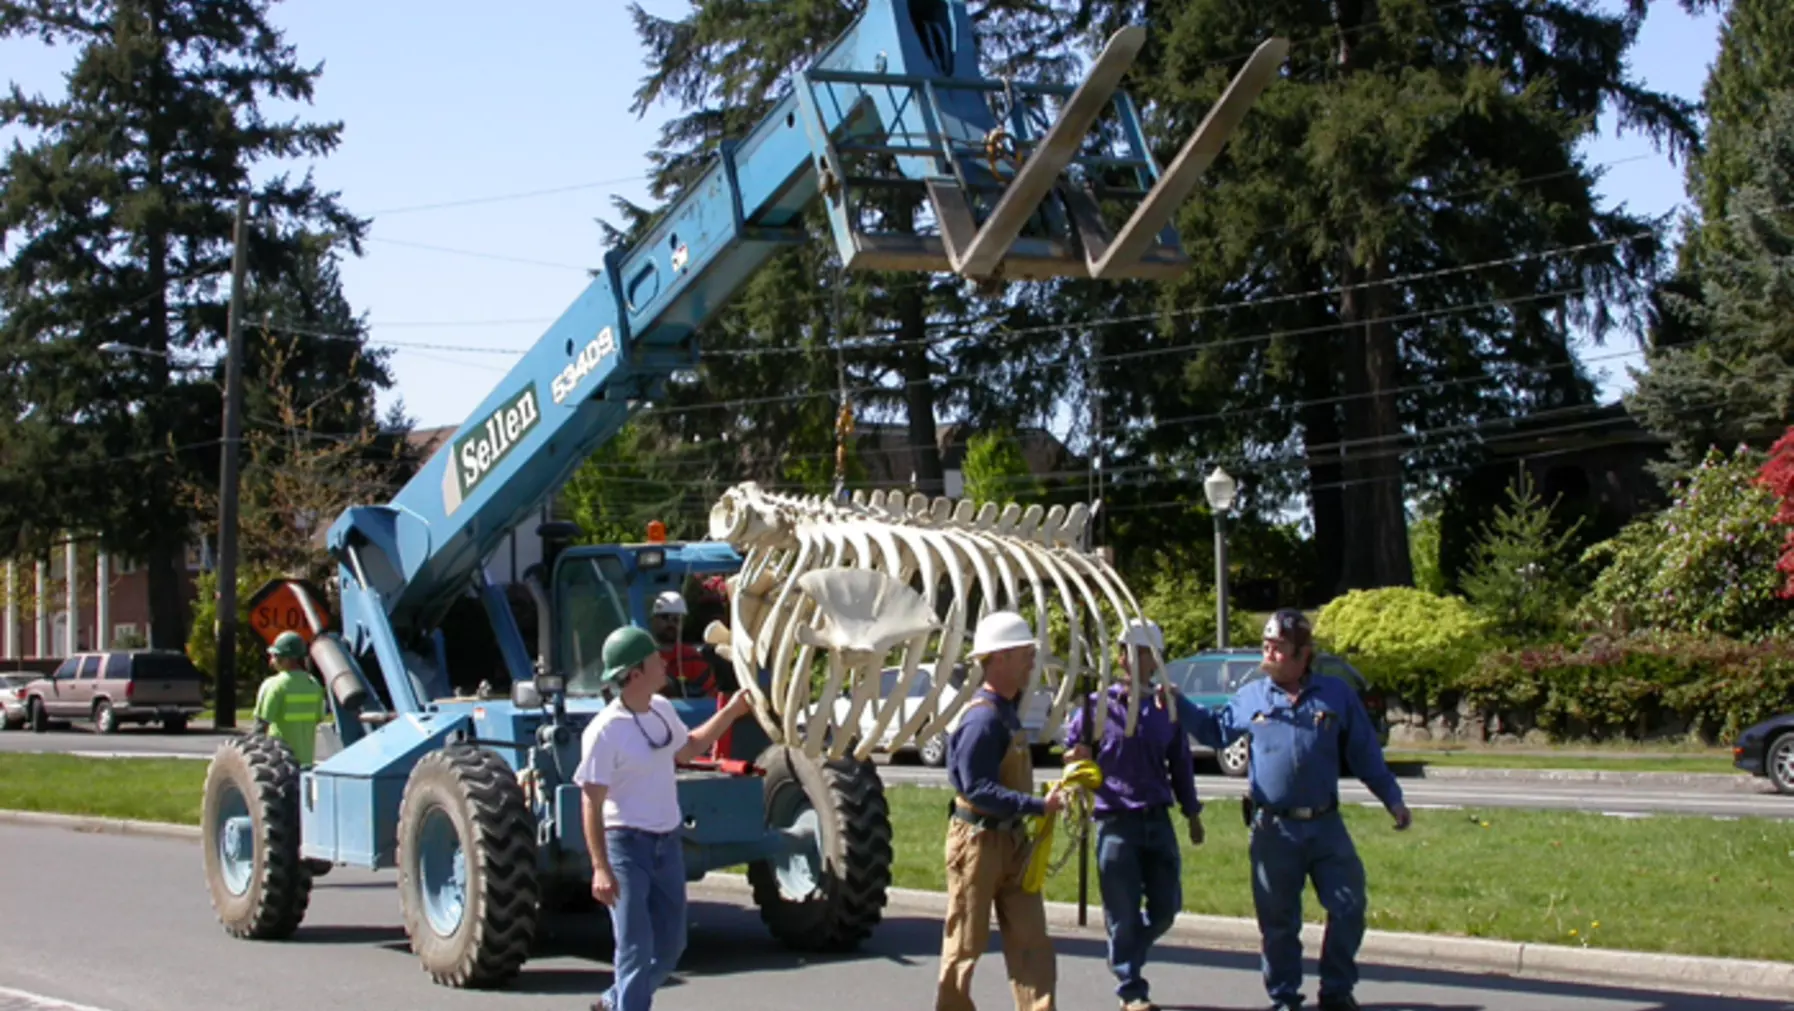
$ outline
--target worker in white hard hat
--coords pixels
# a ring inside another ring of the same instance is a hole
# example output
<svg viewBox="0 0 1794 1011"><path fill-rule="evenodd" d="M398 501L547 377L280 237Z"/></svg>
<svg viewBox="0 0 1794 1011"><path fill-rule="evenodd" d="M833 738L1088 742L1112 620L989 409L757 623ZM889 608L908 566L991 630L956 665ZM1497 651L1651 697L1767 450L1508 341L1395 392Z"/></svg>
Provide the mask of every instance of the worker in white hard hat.
<svg viewBox="0 0 1794 1011"><path fill-rule="evenodd" d="M661 654L666 663L667 677L662 694L672 698L713 698L718 691L712 660L693 644L683 641L683 626L689 610L683 595L676 591L669 590L658 594L651 608L650 629L659 645Z"/></svg>
<svg viewBox="0 0 1794 1011"><path fill-rule="evenodd" d="M1180 839L1170 813L1174 802L1184 816L1191 844L1200 845L1204 838L1188 736L1179 724L1177 706L1151 683L1164 651L1163 632L1155 622L1131 620L1120 639L1120 663L1133 684L1112 684L1102 693L1108 713L1101 737L1096 736L1095 692L1091 693L1066 726L1067 761L1094 759L1104 774L1094 804L1098 877L1108 937L1108 957L1122 1011L1155 1011L1142 970L1151 946L1170 928L1182 906ZM1125 733L1130 696L1137 698L1137 716L1133 735Z"/></svg>
<svg viewBox="0 0 1794 1011"><path fill-rule="evenodd" d="M982 685L966 705L946 744L949 779L954 791L946 840L947 909L936 1011L976 1011L969 992L976 961L988 949L991 909L997 908L1006 967L1018 1011L1054 1011L1057 962L1047 930L1042 894L1025 890L1021 882L1031 854L1025 816L1056 814L1064 805L1058 786L1044 798L1033 795L1031 751L1019 717L1019 703L1035 664L1036 638L1027 621L1012 610L987 614L975 629L971 658L982 668Z"/></svg>

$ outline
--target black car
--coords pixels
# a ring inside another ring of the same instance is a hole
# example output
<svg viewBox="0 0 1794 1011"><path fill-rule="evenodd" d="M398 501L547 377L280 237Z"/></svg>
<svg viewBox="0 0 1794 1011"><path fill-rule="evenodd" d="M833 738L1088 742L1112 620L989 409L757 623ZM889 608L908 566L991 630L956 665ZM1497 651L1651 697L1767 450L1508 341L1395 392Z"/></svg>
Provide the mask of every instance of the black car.
<svg viewBox="0 0 1794 1011"><path fill-rule="evenodd" d="M1735 767L1751 774L1768 778L1778 791L1784 794L1794 794L1794 712L1789 712L1759 723L1745 730L1739 737L1733 750Z"/></svg>

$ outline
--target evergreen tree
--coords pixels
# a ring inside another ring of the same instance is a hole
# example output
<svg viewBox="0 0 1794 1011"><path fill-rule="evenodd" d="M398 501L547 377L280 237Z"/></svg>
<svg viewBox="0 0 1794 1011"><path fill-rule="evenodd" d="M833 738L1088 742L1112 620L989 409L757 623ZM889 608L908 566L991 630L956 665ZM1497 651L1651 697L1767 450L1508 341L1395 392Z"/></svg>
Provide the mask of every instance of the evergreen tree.
<svg viewBox="0 0 1794 1011"><path fill-rule="evenodd" d="M1411 493L1451 491L1442 473L1478 457L1477 427L1494 418L1592 404L1594 388L1570 355L1572 325L1600 336L1628 312L1638 312L1655 243L1627 240L1650 223L1596 206L1596 171L1577 153L1603 109L1679 148L1694 140L1691 109L1628 78L1625 61L1643 17L1642 3L1610 15L1581 0L1447 4L1368 0L1323 4L1290 0L1093 0L1082 5L1097 36L1144 18L1150 38L1130 80L1162 160L1191 134L1247 53L1272 34L1292 39L1289 64L1246 118L1177 222L1194 266L1180 282L1161 286L1064 285L1064 315L1074 320L1161 313L1158 322L1090 328L1105 362L1098 378L1110 415L1137 419L1116 447L1115 471L1200 473L1219 459L1244 482L1247 508L1275 507L1304 494L1311 505L1323 593L1412 582L1404 506Z"/></svg>
<svg viewBox="0 0 1794 1011"><path fill-rule="evenodd" d="M1759 134L1777 94L1794 88L1794 8L1781 0L1725 0L1717 56L1702 91L1706 127L1701 151L1687 163L1687 188L1699 207L1700 217L1693 222L1692 248L1724 242L1732 195L1754 177ZM1721 0L1695 0L1696 6L1721 6Z"/></svg>
<svg viewBox="0 0 1794 1011"><path fill-rule="evenodd" d="M1508 487L1508 507L1497 509L1494 520L1484 530L1471 568L1460 580L1466 599L1490 620L1492 630L1520 642L1537 641L1559 632L1577 597L1573 573L1580 551L1575 540L1583 525L1580 519L1561 530L1552 513L1557 504L1545 505L1536 494L1529 474Z"/></svg>
<svg viewBox="0 0 1794 1011"><path fill-rule="evenodd" d="M149 570L151 645L179 648L186 630L177 571L199 523L182 488L218 472L220 354L226 329L235 196L250 192L252 220L247 256L251 292L328 267L318 248L346 241L355 252L364 227L310 181L281 175L253 184L251 169L271 159L324 156L337 146L341 125L268 118L262 101L309 101L320 69L302 66L269 18L268 0L0 0L0 37L32 37L73 51L63 96L27 95L15 85L0 103L0 122L25 132L0 174L0 356L14 363L0 392L10 423L0 438L0 529L13 552L39 549L56 528L98 531L108 550L142 559ZM323 342L307 353L306 374L322 384L383 385L385 373L351 340ZM98 349L111 341L140 349L138 354L108 357ZM246 370L245 390L256 390L263 376ZM307 309L288 305L281 312L308 321ZM310 306L301 284L290 292Z"/></svg>
<svg viewBox="0 0 1794 1011"><path fill-rule="evenodd" d="M1722 22L1719 53L1703 90L1707 119L1704 149L1688 164L1687 187L1698 213L1686 215L1676 274L1665 281L1655 300L1647 362L1632 401L1647 426L1670 441L1669 459L1654 469L1666 484L1686 475L1712 447L1729 450L1742 442L1762 447L1794 416L1794 348L1786 325L1794 194L1794 42L1794 7L1777 0L1730 0Z"/></svg>
<svg viewBox="0 0 1794 1011"><path fill-rule="evenodd" d="M964 485L963 497L981 506L985 503L994 503L1000 508L1016 502L1024 507L1041 502L1045 493L1042 483L1034 476L1015 434L1007 430L996 430L974 435L968 439L963 467Z"/></svg>

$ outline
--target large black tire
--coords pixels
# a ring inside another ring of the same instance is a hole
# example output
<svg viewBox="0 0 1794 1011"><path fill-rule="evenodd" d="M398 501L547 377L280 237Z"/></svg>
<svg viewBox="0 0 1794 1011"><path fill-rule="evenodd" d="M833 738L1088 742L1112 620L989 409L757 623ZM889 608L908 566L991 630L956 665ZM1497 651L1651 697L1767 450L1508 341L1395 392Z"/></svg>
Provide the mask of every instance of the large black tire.
<svg viewBox="0 0 1794 1011"><path fill-rule="evenodd" d="M809 952L850 952L866 939L881 920L891 882L892 828L884 788L873 763L852 760L814 761L798 750L776 746L762 755L758 764L766 770L764 784L767 825L787 828L804 810L812 811L819 836L820 866L809 868L816 888L807 896L786 894L772 861L751 862L747 871L756 904L772 934L788 947Z"/></svg>
<svg viewBox="0 0 1794 1011"><path fill-rule="evenodd" d="M528 958L537 927L540 894L535 826L514 772L496 753L476 746L455 745L424 757L411 772L399 812L397 849L400 901L412 949L436 983L454 988L485 989L501 985L515 976ZM444 845L455 845L464 859L464 881L459 890L458 917L449 925L447 912L434 921L426 898Z"/></svg>
<svg viewBox="0 0 1794 1011"><path fill-rule="evenodd" d="M263 940L286 938L298 928L308 907L313 881L301 857L300 770L291 751L283 742L258 735L243 735L226 740L217 750L206 773L202 805L202 850L212 905L225 931L239 938ZM245 813L251 819L252 863L234 889L227 873L231 865L224 852L225 821L234 813Z"/></svg>

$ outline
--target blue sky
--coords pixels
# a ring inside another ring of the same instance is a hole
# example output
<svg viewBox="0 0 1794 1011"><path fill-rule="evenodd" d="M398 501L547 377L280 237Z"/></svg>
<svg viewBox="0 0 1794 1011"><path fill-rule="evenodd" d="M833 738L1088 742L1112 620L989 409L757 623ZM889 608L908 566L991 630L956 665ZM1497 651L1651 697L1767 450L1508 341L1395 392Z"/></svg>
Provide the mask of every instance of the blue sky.
<svg viewBox="0 0 1794 1011"><path fill-rule="evenodd" d="M306 0L276 5L273 15L304 64L325 63L310 118L345 122L343 145L314 168L321 185L339 191L352 212L375 219L365 257L344 264L345 285L352 304L369 316L375 342L403 344L394 355L395 391L421 426L458 424L585 286L602 252L598 216L612 219L611 194L645 203L643 175L665 109L639 118L628 110L645 65L623 0L532 0L500 6L468 0ZM1654 88L1696 99L1716 49L1717 17L1690 18L1671 0L1658 0L1633 55L1633 72ZM1607 119L1603 137L1588 148L1592 162L1614 163L1602 185L1603 197L1644 213L1662 213L1684 200L1682 169L1639 136L1613 137ZM54 95L66 58L32 41L0 41L4 77ZM1628 386L1623 369L1634 357L1590 363L1610 375L1609 394ZM1586 355L1609 356L1636 348L1632 337L1618 335ZM685 0L642 0L652 13L677 17Z"/></svg>

